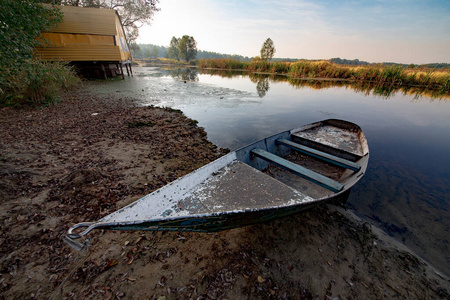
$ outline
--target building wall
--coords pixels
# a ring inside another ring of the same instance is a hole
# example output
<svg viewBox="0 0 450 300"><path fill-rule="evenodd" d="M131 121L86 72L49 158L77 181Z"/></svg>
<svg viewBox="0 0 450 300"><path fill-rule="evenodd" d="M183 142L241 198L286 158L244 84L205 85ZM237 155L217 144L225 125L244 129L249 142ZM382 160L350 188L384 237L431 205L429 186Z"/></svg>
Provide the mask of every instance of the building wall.
<svg viewBox="0 0 450 300"><path fill-rule="evenodd" d="M40 57L46 60L81 61L99 61L120 62L132 59L125 39L125 35L118 16L114 10L110 9L87 8L66 6L61 6L61 10L64 16L63 22L49 32L42 34L41 38L47 41L47 45L36 49L36 54Z"/></svg>

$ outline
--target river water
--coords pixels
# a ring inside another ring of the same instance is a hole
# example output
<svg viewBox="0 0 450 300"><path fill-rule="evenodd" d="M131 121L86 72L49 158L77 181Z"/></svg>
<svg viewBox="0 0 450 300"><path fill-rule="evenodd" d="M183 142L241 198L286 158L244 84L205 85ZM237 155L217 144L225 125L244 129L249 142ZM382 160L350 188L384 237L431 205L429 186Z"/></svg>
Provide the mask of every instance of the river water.
<svg viewBox="0 0 450 300"><path fill-rule="evenodd" d="M360 216L402 242L434 267L449 276L450 270L449 232L450 228L449 199L450 194L450 99L446 98L436 98L383 90L371 90L327 82L287 82L285 77L250 76L234 73L218 76L190 69L168 71L155 68L134 68L134 77L119 80L85 83L89 91L104 95L112 94L136 99L143 105L166 106L182 110L189 117L198 121L200 126L204 127L210 140L218 146L233 150L264 137L309 123L330 118L344 119L358 124L363 130L368 140L370 151L370 160L367 173L352 190L347 206Z"/></svg>

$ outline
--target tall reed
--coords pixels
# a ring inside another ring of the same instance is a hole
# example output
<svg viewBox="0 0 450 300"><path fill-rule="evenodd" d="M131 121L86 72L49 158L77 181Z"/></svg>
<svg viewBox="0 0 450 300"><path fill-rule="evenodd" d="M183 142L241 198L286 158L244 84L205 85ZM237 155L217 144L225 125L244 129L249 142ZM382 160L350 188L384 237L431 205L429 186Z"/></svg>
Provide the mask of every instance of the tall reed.
<svg viewBox="0 0 450 300"><path fill-rule="evenodd" d="M360 66L356 67L352 66L334 64L329 61L313 61L301 60L293 63L287 62L270 62L261 60L257 60L250 62L242 62L231 59L202 59L198 61L198 67L202 68L231 70L235 69L266 73L284 74L293 78L324 78L340 80L349 80L359 82L369 82L373 84L419 86L438 90L442 93L450 93L450 70L439 71L433 70L412 70L399 65L386 66L381 64L377 65Z"/></svg>

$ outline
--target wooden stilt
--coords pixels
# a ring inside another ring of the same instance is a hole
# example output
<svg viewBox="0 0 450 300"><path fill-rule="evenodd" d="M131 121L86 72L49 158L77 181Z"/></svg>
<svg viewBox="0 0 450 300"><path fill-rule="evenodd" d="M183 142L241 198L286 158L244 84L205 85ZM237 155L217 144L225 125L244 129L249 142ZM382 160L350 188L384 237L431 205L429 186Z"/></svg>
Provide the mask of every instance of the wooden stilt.
<svg viewBox="0 0 450 300"><path fill-rule="evenodd" d="M115 75L118 75L120 70L120 67L118 63L115 63L116 68L115 71Z"/></svg>
<svg viewBox="0 0 450 300"><path fill-rule="evenodd" d="M133 77L132 66L131 68L131 63L129 63L130 72L132 77Z"/></svg>
<svg viewBox="0 0 450 300"><path fill-rule="evenodd" d="M107 75L104 64L101 64L101 65L105 79L107 79Z"/></svg>
<svg viewBox="0 0 450 300"><path fill-rule="evenodd" d="M124 74L123 70L122 63L120 63L120 67L122 79L124 80Z"/></svg>
<svg viewBox="0 0 450 300"><path fill-rule="evenodd" d="M129 72L127 63L125 63L126 71L127 71L127 75L130 76L130 72Z"/></svg>

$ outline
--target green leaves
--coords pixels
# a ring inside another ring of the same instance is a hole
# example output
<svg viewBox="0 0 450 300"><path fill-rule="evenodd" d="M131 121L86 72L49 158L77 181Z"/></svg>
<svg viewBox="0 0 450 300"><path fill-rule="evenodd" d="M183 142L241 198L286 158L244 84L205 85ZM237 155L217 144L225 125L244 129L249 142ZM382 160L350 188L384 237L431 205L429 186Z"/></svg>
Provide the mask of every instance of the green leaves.
<svg viewBox="0 0 450 300"><path fill-rule="evenodd" d="M276 51L273 41L269 38L267 38L265 42L264 42L260 51L261 59L265 61L269 61L273 58L274 54Z"/></svg>
<svg viewBox="0 0 450 300"><path fill-rule="evenodd" d="M168 58L179 60L179 54L178 45L180 41L180 39L174 36L171 40L170 45L167 52Z"/></svg>
<svg viewBox="0 0 450 300"><path fill-rule="evenodd" d="M41 102L55 99L60 89L79 81L74 75L73 71L61 63L53 63L43 62L33 58L34 48L39 46L41 42L39 38L42 32L50 29L57 24L62 21L62 15L56 7L40 5L36 0L0 0L0 106L20 104L24 102Z"/></svg>
<svg viewBox="0 0 450 300"><path fill-rule="evenodd" d="M195 40L192 36L184 35L181 39L178 45L179 55L180 59L182 59L188 62L192 60L195 60L197 53L197 44Z"/></svg>
<svg viewBox="0 0 450 300"><path fill-rule="evenodd" d="M167 54L168 58L171 58L179 60L184 60L188 62L195 59L197 54L197 43L192 36L185 35L181 38L172 37L169 48L168 47Z"/></svg>
<svg viewBox="0 0 450 300"><path fill-rule="evenodd" d="M31 58L33 49L40 44L38 38L42 32L51 28L62 20L62 16L58 9L50 7L45 7L39 4L34 0L16 1L18 0L1 0L0 21L0 68L15 67L16 61L22 61L25 59Z"/></svg>

